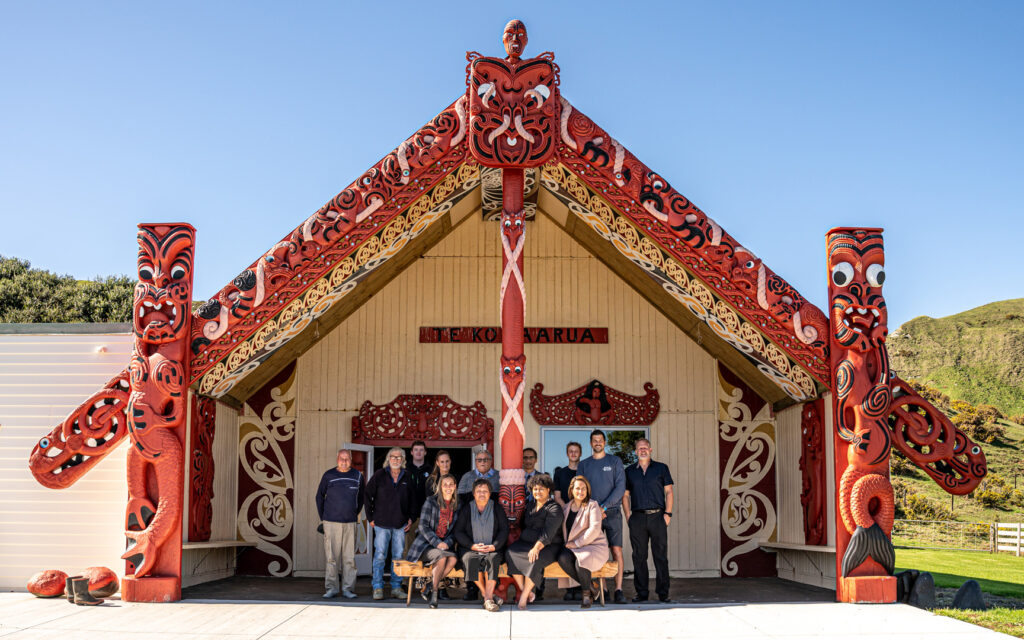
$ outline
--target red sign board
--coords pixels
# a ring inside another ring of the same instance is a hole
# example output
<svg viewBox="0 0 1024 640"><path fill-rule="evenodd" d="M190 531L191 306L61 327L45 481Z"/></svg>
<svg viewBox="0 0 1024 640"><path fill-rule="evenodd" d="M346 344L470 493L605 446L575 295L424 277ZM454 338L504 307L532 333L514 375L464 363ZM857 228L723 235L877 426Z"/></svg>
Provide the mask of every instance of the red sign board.
<svg viewBox="0 0 1024 640"><path fill-rule="evenodd" d="M524 343L529 344L608 344L608 329L589 327L525 327L524 332ZM502 331L501 327L420 327L419 343L480 343L484 344L501 343Z"/></svg>

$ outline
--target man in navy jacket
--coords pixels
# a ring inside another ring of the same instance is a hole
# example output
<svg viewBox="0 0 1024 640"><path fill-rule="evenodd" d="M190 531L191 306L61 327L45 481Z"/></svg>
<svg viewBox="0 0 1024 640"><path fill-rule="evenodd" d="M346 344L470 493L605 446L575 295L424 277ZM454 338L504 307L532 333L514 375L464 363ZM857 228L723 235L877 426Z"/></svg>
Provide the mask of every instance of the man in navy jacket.
<svg viewBox="0 0 1024 640"><path fill-rule="evenodd" d="M341 563L343 575L342 596L355 599L356 595L352 590L356 581L355 548L359 513L363 507L365 487L364 475L352 466L352 453L342 448L338 453L336 468L330 469L323 474L316 495L317 510L323 527L326 561L324 598L333 598L339 594L338 567Z"/></svg>

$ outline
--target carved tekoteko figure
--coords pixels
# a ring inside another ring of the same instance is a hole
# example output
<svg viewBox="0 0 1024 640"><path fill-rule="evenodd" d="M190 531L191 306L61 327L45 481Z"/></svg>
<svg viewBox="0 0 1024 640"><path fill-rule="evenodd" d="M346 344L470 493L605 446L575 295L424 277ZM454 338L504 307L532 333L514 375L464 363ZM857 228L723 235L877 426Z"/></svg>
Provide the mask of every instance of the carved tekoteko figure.
<svg viewBox="0 0 1024 640"><path fill-rule="evenodd" d="M133 311L134 347L129 369L131 390L127 410L130 445L127 461L129 500L126 516L126 535L132 543L123 556L128 562L127 573L135 575L124 580L125 599L140 601L180 598L181 530L184 459L183 448L187 387L187 353L193 269L194 229L186 224L170 225L139 225L138 282L135 289ZM139 578L154 576L153 581L144 585Z"/></svg>
<svg viewBox="0 0 1024 640"><path fill-rule="evenodd" d="M552 53L546 52L537 57L523 60L521 56L528 40L524 23L513 19L505 27L503 39L507 55L505 59L485 57L476 52L469 52L467 71L469 114L469 145L472 156L484 166L512 168L536 167L550 159L554 154L557 142L560 101L557 86L559 82L558 69Z"/></svg>
<svg viewBox="0 0 1024 640"><path fill-rule="evenodd" d="M887 313L882 291L884 279L884 255L881 229L834 229L827 234L827 263L829 271L830 329L836 428L836 473L840 474L837 507L842 525L837 532L837 559L841 559L841 590L846 578L865 576L887 576L893 573L895 555L890 538L894 519L894 498L889 476L890 437L887 423L892 397L888 356L885 345L887 333ZM839 593L841 599L860 599L876 597ZM875 595L882 600L888 599L879 586Z"/></svg>
<svg viewBox="0 0 1024 640"><path fill-rule="evenodd" d="M522 484L504 484L500 487L499 496L499 502L509 522L509 544L518 540L521 533L522 523L522 517L525 510L526 500L526 487ZM515 592L516 587L512 578L508 577L499 578L499 582L496 593L506 601L511 602L509 591L510 587Z"/></svg>

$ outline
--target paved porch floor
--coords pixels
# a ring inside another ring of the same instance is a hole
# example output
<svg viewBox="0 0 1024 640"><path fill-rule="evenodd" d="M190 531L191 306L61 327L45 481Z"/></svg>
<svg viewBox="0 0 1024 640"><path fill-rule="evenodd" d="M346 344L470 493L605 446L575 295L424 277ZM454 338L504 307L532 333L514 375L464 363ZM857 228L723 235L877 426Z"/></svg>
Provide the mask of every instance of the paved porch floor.
<svg viewBox="0 0 1024 640"><path fill-rule="evenodd" d="M966 640L1009 637L981 628L904 605L853 605L807 601L783 603L743 602L662 605L658 604L611 606L582 611L576 605L552 599L523 613L507 605L497 614L457 600L432 611L420 600L407 609L402 602L375 603L365 597L354 601L311 599L304 601L278 601L189 599L173 604L135 604L113 599L97 607L76 607L61 599L38 599L26 593L0 593L0 639L60 639L75 638L188 640L204 638L242 639L349 638L438 638L442 640L516 638L533 640L562 639L698 638L738 640L746 638L821 638L871 640L906 640L916 638Z"/></svg>

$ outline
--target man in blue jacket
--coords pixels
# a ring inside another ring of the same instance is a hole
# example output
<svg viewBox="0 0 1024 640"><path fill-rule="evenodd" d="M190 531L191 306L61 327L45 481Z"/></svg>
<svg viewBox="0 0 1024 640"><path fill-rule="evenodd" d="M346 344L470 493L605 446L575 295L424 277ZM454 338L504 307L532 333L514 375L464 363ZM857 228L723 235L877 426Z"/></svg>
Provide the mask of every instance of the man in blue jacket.
<svg viewBox="0 0 1024 640"><path fill-rule="evenodd" d="M352 467L352 455L350 451L343 449L338 452L336 468L330 469L323 474L316 495L316 505L323 527L326 562L324 598L333 598L339 594L339 561L342 567L343 577L342 595L347 598L356 598L353 588L356 580L355 549L359 512L363 509L365 486L363 474Z"/></svg>
<svg viewBox="0 0 1024 640"><path fill-rule="evenodd" d="M594 454L578 464L578 475L583 475L591 484L591 498L599 503L604 513L602 524L613 558L618 565L618 570L615 580L614 603L623 605L626 601L622 589L623 578L622 529L621 503L626 489L624 466L617 456L605 453L606 438L603 431L596 429L591 433L590 442Z"/></svg>

